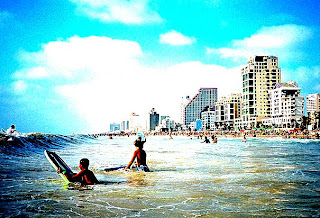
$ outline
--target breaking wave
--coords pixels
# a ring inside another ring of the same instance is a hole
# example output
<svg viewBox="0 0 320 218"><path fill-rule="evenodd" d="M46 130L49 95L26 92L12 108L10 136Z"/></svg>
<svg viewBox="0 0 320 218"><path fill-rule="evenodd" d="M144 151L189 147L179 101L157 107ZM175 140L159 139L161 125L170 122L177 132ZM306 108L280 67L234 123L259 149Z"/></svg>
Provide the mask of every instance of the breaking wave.
<svg viewBox="0 0 320 218"><path fill-rule="evenodd" d="M52 134L34 133L29 134L16 137L10 137L4 134L0 134L0 153L8 155L15 155L22 156L27 155L31 152L42 153L44 149L54 149L81 144L87 144L95 142L97 136L93 135L84 135L78 134L68 135Z"/></svg>

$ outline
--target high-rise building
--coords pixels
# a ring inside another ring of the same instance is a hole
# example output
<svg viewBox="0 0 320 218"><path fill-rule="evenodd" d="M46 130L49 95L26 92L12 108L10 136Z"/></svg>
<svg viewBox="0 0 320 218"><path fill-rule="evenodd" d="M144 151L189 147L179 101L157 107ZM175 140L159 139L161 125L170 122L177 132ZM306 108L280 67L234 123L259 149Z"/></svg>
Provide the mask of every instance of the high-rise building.
<svg viewBox="0 0 320 218"><path fill-rule="evenodd" d="M270 118L262 119L262 123L265 125L271 125L276 124L282 127L293 127L295 122L301 119L304 114L304 97L300 95L300 89L295 81L290 81L285 83L276 83L273 89L269 90L271 106L270 108L271 114Z"/></svg>
<svg viewBox="0 0 320 218"><path fill-rule="evenodd" d="M312 119L311 120L310 124L311 124L313 129L319 128L320 126L320 94L318 93L314 93L316 94L311 94L307 95L306 100L306 106L307 116Z"/></svg>
<svg viewBox="0 0 320 218"><path fill-rule="evenodd" d="M212 130L214 129L216 120L215 107L206 107L201 113L202 129L205 130Z"/></svg>
<svg viewBox="0 0 320 218"><path fill-rule="evenodd" d="M114 132L115 131L120 130L120 124L115 123L111 123L110 126L110 132Z"/></svg>
<svg viewBox="0 0 320 218"><path fill-rule="evenodd" d="M275 86L277 82L280 83L281 81L281 70L278 66L278 58L274 56L255 56L249 58L247 66L241 69L242 81L243 85L242 106L242 123L243 127L247 127L254 126L258 120L260 120L271 115L270 108L269 95L268 90Z"/></svg>
<svg viewBox="0 0 320 218"><path fill-rule="evenodd" d="M128 131L129 129L129 121L122 121L120 124L120 130L123 131Z"/></svg>
<svg viewBox="0 0 320 218"><path fill-rule="evenodd" d="M216 104L216 119L218 122L222 122L227 126L225 127L234 128L235 124L235 119L240 118L241 108L241 97L242 97L241 93L233 93L228 96L221 98Z"/></svg>
<svg viewBox="0 0 320 218"><path fill-rule="evenodd" d="M185 124L185 109L186 105L190 102L190 97L188 96L184 97L182 97L180 104L180 118L179 123L181 124Z"/></svg>
<svg viewBox="0 0 320 218"><path fill-rule="evenodd" d="M314 93L316 94L311 94L307 95L306 100L306 105L307 113L313 113L319 111L320 111L320 94L318 93Z"/></svg>
<svg viewBox="0 0 320 218"><path fill-rule="evenodd" d="M200 88L199 91L196 96L192 98L188 104L185 107L184 114L185 112L185 125L189 125L191 122L195 122L196 120L201 119L201 111L206 107L210 107L214 106L214 105L217 100L217 88Z"/></svg>
<svg viewBox="0 0 320 218"><path fill-rule="evenodd" d="M227 99L226 96L221 97L217 102L216 101L214 108L215 106L215 117L216 115L215 121L219 123L223 123L225 119L224 118L225 109L224 106L224 101Z"/></svg>
<svg viewBox="0 0 320 218"><path fill-rule="evenodd" d="M142 129L142 124L141 119L139 115L135 113L131 113L130 115L129 122L129 131L132 132L137 132Z"/></svg>
<svg viewBox="0 0 320 218"><path fill-rule="evenodd" d="M173 130L175 128L175 124L174 120L173 120L168 116L160 116L162 117L160 118L164 117L162 118L160 123L159 126L160 129L167 129L169 131Z"/></svg>
<svg viewBox="0 0 320 218"><path fill-rule="evenodd" d="M148 130L151 131L156 129L156 128L159 124L159 115L155 110L153 107L152 109L149 113L148 126Z"/></svg>

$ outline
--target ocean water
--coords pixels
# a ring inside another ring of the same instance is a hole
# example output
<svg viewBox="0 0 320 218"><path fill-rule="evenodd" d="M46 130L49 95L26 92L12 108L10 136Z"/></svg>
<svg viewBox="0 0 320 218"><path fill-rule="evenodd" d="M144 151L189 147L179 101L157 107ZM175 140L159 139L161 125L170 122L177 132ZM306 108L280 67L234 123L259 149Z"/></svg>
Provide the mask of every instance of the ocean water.
<svg viewBox="0 0 320 218"><path fill-rule="evenodd" d="M148 137L145 146L148 165L152 172L147 173L120 170L109 172L102 172L103 167L118 166L128 163L135 149L133 145L134 137L115 137L111 140L107 137L92 138L84 136L40 135L41 136L16 139L12 142L1 141L0 166L0 215L4 217L41 217L59 216L74 217L78 216L93 217L193 217L197 216L212 217L245 217L249 216L320 217L320 140L283 139L279 138L265 139L249 138L245 144L239 139L218 138L218 144L204 144L201 140L178 136L171 140L167 137L154 136ZM103 184L87 187L81 187L75 184L66 186L42 153L45 149L57 152L75 172L79 172L78 165L80 158L87 157L90 161L90 168Z"/></svg>

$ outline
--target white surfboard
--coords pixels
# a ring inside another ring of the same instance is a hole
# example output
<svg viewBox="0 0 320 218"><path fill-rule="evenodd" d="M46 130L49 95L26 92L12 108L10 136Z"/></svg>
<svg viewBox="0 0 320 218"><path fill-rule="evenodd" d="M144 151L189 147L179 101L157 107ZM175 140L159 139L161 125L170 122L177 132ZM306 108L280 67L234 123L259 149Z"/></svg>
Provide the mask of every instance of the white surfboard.
<svg viewBox="0 0 320 218"><path fill-rule="evenodd" d="M73 175L73 173L69 166L64 162L62 158L61 158L54 152L52 152L45 150L44 153L49 162L54 168L56 170L58 170L58 168L61 168L62 171L66 171L66 175L67 174L71 176ZM61 178L67 183L71 183L70 182L66 176L64 174L60 173Z"/></svg>

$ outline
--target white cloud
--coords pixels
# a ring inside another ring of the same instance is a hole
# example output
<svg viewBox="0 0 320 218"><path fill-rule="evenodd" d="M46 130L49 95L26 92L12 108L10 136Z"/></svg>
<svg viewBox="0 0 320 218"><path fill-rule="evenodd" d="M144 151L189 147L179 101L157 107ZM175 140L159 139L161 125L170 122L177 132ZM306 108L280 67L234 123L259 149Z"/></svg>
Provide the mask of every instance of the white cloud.
<svg viewBox="0 0 320 218"><path fill-rule="evenodd" d="M24 94L28 87L27 83L22 80L18 80L18 81L12 83L12 86L15 94Z"/></svg>
<svg viewBox="0 0 320 218"><path fill-rule="evenodd" d="M128 119L129 113L135 112L142 116L148 112L153 107L162 115L169 115L177 120L179 116L179 100L183 96L189 95L191 96L195 95L201 87L217 87L219 97L235 92L241 92L241 83L240 68L227 69L225 67L213 65L206 65L200 62L188 62L175 65L165 69L154 69L145 67L139 63L131 70L129 66L128 71L126 75L102 78L98 77L93 80L88 82L84 82L74 85L66 85L56 87L56 91L66 98L74 111L87 121L89 129L94 132L105 131L106 127L106 123L115 122L119 122L123 119Z"/></svg>
<svg viewBox="0 0 320 218"><path fill-rule="evenodd" d="M245 38L241 40L233 40L231 47L219 48L207 48L207 54L217 54L224 58L232 58L236 60L243 57L247 58L253 55L270 55L275 54L282 57L285 57L289 55L295 55L297 56L302 55L301 53L292 51L292 48L309 39L312 35L312 31L310 28L303 26L295 25L290 25L274 26L268 27L264 27L255 34L249 37Z"/></svg>
<svg viewBox="0 0 320 218"><path fill-rule="evenodd" d="M166 70L164 75L170 78L172 87L176 86L177 88L176 93L179 93L179 96L191 95L191 96L196 94L199 88L208 88L206 87L218 88L218 96L221 97L232 93L241 92L241 70L240 72L241 66L229 69L223 66L206 64L197 61L195 62L186 62L175 65L170 67Z"/></svg>
<svg viewBox="0 0 320 218"><path fill-rule="evenodd" d="M163 34L160 35L160 43L164 44L168 44L177 46L184 45L189 45L196 41L197 40L193 37L189 37L185 36L182 34L174 30L171 31L167 33Z"/></svg>
<svg viewBox="0 0 320 218"><path fill-rule="evenodd" d="M109 1L101 0L69 0L76 4L79 11L92 18L97 19L103 22L120 22L128 24L137 24L146 23L161 22L162 20L158 13L153 10L149 7L149 0L137 0L133 1L121 0L107 0Z"/></svg>
<svg viewBox="0 0 320 218"><path fill-rule="evenodd" d="M25 69L21 70L23 71L19 71L15 73L15 77L20 78L26 78L30 79L41 78L48 77L49 75L46 68L44 67L33 67L35 68Z"/></svg>
<svg viewBox="0 0 320 218"><path fill-rule="evenodd" d="M142 52L139 45L135 42L121 40L116 40L106 37L96 37L94 36L82 38L76 36L70 38L65 41L55 41L42 45L42 49L37 52L30 52L22 51L20 54L20 60L30 66L19 71L14 75L18 78L37 78L59 76L72 78L82 76L86 78L90 77L91 74L111 74L118 73L123 70L120 66L125 62L129 65L136 61L135 59L142 55Z"/></svg>
<svg viewBox="0 0 320 218"><path fill-rule="evenodd" d="M307 27L295 25L284 25L281 26L264 27L255 34L250 37L243 40L235 40L233 44L237 47L260 48L279 48L284 47L291 46L310 38L311 34L311 30Z"/></svg>
<svg viewBox="0 0 320 218"><path fill-rule="evenodd" d="M87 132L99 132L108 130L108 123L121 121L128 118L129 113L135 112L143 116L153 107L160 113L177 119L179 115L179 101L182 96L195 95L200 87L216 87L220 97L229 93L241 91L241 80L239 68L228 69L224 67L215 65L207 65L200 62L192 62L182 63L166 68L160 69L143 64L140 60L144 56L138 43L130 41L112 39L105 37L89 37L85 38L73 37L64 41L51 42L43 45L40 51L33 53L24 52L20 55L22 64L27 68L19 70L16 75L18 79L28 79L32 83L42 84L54 82L54 90L58 95L57 99L64 98L70 110L88 123Z"/></svg>

